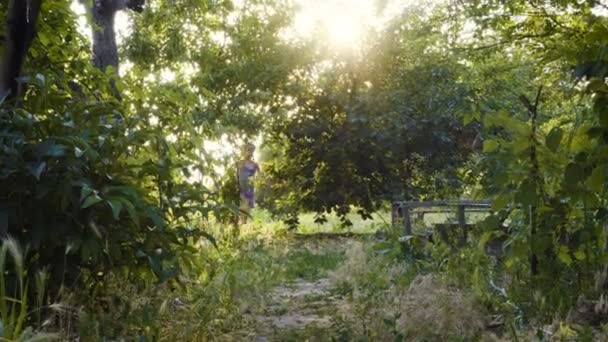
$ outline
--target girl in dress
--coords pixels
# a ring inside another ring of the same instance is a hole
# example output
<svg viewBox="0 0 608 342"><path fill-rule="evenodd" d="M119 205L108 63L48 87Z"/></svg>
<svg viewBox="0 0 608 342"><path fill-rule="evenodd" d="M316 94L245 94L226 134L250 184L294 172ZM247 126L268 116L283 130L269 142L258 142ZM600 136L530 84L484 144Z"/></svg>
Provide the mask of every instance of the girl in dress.
<svg viewBox="0 0 608 342"><path fill-rule="evenodd" d="M254 191L253 178L256 173L260 171L258 164L253 161L253 155L256 147L251 143L247 143L244 147L243 151L244 159L238 163L237 172L240 194L240 210L245 215L241 215L241 219L242 223L246 223L250 211L254 206Z"/></svg>

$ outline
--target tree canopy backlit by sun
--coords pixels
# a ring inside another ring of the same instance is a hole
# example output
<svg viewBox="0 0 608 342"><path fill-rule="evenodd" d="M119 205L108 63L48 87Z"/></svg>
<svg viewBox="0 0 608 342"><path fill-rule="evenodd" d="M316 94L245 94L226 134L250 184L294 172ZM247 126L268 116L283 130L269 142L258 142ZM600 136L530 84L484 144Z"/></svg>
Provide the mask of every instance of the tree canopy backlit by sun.
<svg viewBox="0 0 608 342"><path fill-rule="evenodd" d="M5 18L0 40L0 297L0 339L10 341L36 340L35 333L60 332L62 340L220 340L256 336L250 319L257 306L242 301L260 299L278 275L287 278L283 265L275 269L265 247L297 236L303 217L312 225L330 222L344 232L357 220L374 219L374 247L364 253L370 265L390 265L364 283L372 296L360 296L356 285L339 285L345 300L378 300L375 294L408 293L414 275L432 274L472 293L492 320L475 322L472 331L445 335L404 322L410 317L394 315L384 317L360 302L355 314L376 320L369 326L346 315L322 333L334 340L478 339L488 326L504 339L527 340L530 330L546 339L600 340L607 316L608 204L608 9L607 0L469 0L465 1L327 0L0 0L0 17ZM435 200L450 207L476 202L484 216L470 225L460 214L442 223L425 221L419 205ZM243 165L242 146L256 145L254 157L261 170L243 191L236 165ZM277 240L237 235L248 207L256 203L250 226L277 229ZM238 292L244 285L255 289L252 299ZM452 227L460 235L457 244L445 233ZM70 307L51 304L57 298L73 301ZM400 280L387 277L401 267ZM417 231L400 229L401 222ZM372 334L381 325L383 336Z"/></svg>

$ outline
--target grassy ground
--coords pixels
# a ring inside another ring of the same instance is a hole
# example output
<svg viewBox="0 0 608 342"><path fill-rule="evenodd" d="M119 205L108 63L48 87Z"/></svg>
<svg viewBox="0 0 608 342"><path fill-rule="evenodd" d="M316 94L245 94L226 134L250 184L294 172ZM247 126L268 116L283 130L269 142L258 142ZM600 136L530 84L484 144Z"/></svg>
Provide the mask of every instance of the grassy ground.
<svg viewBox="0 0 608 342"><path fill-rule="evenodd" d="M241 228L240 239L220 239L220 248L207 256L205 272L197 282L201 285L187 287L180 300L184 304L170 313L162 337L166 340L273 341L427 340L449 340L453 338L478 339L484 336L484 311L465 293L445 286L431 275L420 275L418 270L395 256L401 253L401 247L377 240L376 230L388 227L385 223L386 214L375 215L373 221L364 221L352 215L353 226L345 229L334 215L321 226L313 222L313 215L303 215L298 232L288 231L280 222L272 221L265 212L256 212L249 223ZM433 299L426 296L428 291L433 292ZM378 245L382 245L382 253L378 253Z"/></svg>
<svg viewBox="0 0 608 342"><path fill-rule="evenodd" d="M385 211L377 212L372 214L372 219L364 220L357 214L353 211L347 215L347 219L353 224L350 226L343 226L338 216L333 213L326 216L328 222L322 223L316 223L314 213L302 213L299 217L299 225L297 229L297 233L304 234L325 234L329 233L334 234L346 233L359 234L371 234L383 229L390 224L391 219L391 215L389 211ZM261 209L257 209L252 212L252 221L249 226L254 225L256 233L263 232L272 234L287 228L282 222L273 219L269 213ZM456 212L452 213L431 213L425 214L423 220L417 218L415 214L411 216L414 226L420 228L424 227L430 229L434 224L443 223L457 223ZM466 219L468 223L475 223L486 217L487 213L466 213Z"/></svg>
<svg viewBox="0 0 608 342"><path fill-rule="evenodd" d="M353 224L350 226L343 226L339 218L333 213L326 216L327 222L319 224L315 222L315 215L312 213L302 213L299 217L299 224L297 228L297 233L302 234L325 234L329 233L334 234L346 233L359 234L369 234L373 233L390 222L390 212L379 212L372 214L372 220L363 220L357 213L349 213L346 218ZM274 234L282 230L288 229L283 222L273 219L269 213L261 209L252 210L252 217L245 232L250 232L268 234Z"/></svg>
<svg viewBox="0 0 608 342"><path fill-rule="evenodd" d="M475 273L470 266L475 262L445 246L431 247L424 245L424 239L413 238L406 247L396 239L402 235L401 228L391 228L385 222L386 214L376 215L372 221L364 221L352 216L353 226L345 229L335 216L330 216L328 224L318 225L313 222L313 215L303 215L298 231L290 231L282 223L272 220L264 211L256 211L251 221L241 228L239 238L234 238L227 228L222 236L221 229L217 232L219 248L205 247L201 255L200 274L186 281L187 285L169 296L174 304L163 314L160 340L177 341L460 341L478 341L535 340L539 329L517 329L506 323L505 315L514 304L505 302L481 281L474 287L453 281L461 276L469 279ZM416 224L418 230L446 220L441 214L432 214ZM505 312L490 311L489 303L497 298L507 307ZM462 261L463 267L445 269L448 260ZM472 222L483 218L474 214L467 219ZM385 234L374 234L380 228Z"/></svg>
<svg viewBox="0 0 608 342"><path fill-rule="evenodd" d="M342 233L347 232L357 234L366 234L373 233L385 225L390 222L390 212L380 212L372 214L372 220L363 220L360 216L355 213L351 213L347 215L348 220L352 222L352 226L342 226L338 217L334 214L327 215L327 222L320 224L314 223L314 214L310 213L307 213L300 215L300 225L298 228L298 232L305 234L332 233Z"/></svg>

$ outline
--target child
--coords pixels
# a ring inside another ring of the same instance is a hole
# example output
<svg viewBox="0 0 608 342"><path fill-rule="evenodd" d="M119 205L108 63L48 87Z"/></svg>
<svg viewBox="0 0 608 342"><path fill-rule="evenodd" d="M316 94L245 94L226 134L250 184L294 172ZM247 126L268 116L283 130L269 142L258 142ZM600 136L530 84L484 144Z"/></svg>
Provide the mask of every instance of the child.
<svg viewBox="0 0 608 342"><path fill-rule="evenodd" d="M240 210L246 215L241 215L242 223L246 223L250 211L254 206L254 194L253 177L260 169L257 163L252 160L255 149L254 145L248 142L243 149L244 159L238 163L237 170L237 174L239 186L241 203L240 204Z"/></svg>

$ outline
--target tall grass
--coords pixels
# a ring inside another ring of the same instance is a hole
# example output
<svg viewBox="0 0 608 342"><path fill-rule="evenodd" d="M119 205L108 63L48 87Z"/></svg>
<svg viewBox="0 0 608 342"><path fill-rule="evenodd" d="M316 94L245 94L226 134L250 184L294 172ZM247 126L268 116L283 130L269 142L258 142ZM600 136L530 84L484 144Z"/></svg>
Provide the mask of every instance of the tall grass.
<svg viewBox="0 0 608 342"><path fill-rule="evenodd" d="M23 262L23 254L19 245L13 238L7 238L2 244L0 251L0 318L3 323L3 327L2 335L4 339L14 340L18 338L21 332L27 313L27 285ZM6 273L7 267L7 258L8 254L12 257L16 281L18 286L11 294L7 293L7 284Z"/></svg>
<svg viewBox="0 0 608 342"><path fill-rule="evenodd" d="M53 340L57 338L55 334L41 333L34 333L34 328L25 325L32 313L36 313L39 324L41 320L41 308L43 304L44 296L46 285L46 272L40 272L36 277L37 308L29 313L28 292L29 283L24 263L24 252L18 242L14 239L9 237L3 240L0 251L0 335L3 341L44 341ZM9 256L12 261L13 271L12 273L9 268Z"/></svg>

